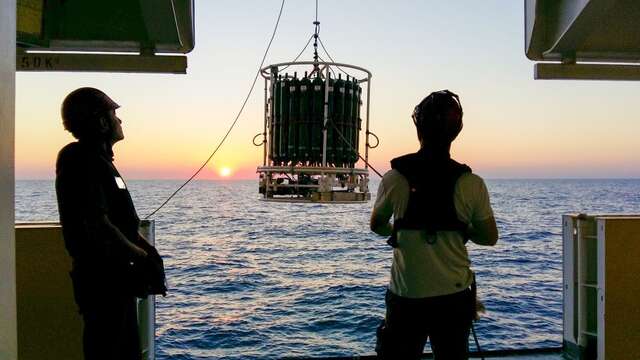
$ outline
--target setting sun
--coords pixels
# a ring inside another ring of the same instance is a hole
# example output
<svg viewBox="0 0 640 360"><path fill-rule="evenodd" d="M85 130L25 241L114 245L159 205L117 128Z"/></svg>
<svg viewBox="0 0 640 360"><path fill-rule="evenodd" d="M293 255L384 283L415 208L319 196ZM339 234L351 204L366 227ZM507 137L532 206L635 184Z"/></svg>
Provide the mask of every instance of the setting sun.
<svg viewBox="0 0 640 360"><path fill-rule="evenodd" d="M229 167L222 167L219 171L219 175L222 177L227 177L231 175L232 171Z"/></svg>

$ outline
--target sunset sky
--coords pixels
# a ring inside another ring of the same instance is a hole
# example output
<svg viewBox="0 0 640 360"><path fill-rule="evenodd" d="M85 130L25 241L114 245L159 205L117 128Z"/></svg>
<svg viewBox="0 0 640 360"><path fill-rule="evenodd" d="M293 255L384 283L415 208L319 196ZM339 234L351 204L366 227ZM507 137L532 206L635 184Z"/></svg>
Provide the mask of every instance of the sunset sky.
<svg viewBox="0 0 640 360"><path fill-rule="evenodd" d="M371 152L372 165L386 171L391 158L418 149L410 114L414 106L431 91L447 88L459 94L464 108L464 130L452 148L452 155L486 178L640 177L640 110L635 99L640 89L638 82L551 81L533 80L533 63L524 56L524 13L522 1L489 0L423 1L320 0L321 38L335 60L368 68L373 74L371 97L371 130L381 137L381 146ZM188 75L53 73L17 73L16 176L20 179L53 178L56 152L73 138L62 127L58 108L65 95L79 86L100 87L122 106L118 111L127 138L115 146L116 164L127 179L185 179L197 169L217 144L235 116L250 85L273 28L281 0L212 1L196 0L196 49L188 55ZM245 111L230 138L199 178L219 178L224 167L232 178L255 179L255 167L262 163L262 149L253 146L250 139L263 129L263 84L259 82ZM266 64L289 61L297 55L313 31L315 4L314 0L287 0L281 23ZM311 46L301 60L311 60Z"/></svg>

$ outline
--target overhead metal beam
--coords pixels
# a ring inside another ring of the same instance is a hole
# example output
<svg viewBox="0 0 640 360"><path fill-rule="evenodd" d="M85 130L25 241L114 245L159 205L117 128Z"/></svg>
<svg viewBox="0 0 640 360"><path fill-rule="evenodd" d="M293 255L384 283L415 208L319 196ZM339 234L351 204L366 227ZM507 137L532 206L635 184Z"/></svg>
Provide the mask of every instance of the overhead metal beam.
<svg viewBox="0 0 640 360"><path fill-rule="evenodd" d="M524 17L525 27L524 31L525 39L525 55L531 60L538 60L542 55L540 51L541 46L537 44L540 44L544 42L544 37L542 32L533 30L543 26L542 23L544 19L542 16L536 16L538 6L542 6L540 0L525 0L525 12Z"/></svg>
<svg viewBox="0 0 640 360"><path fill-rule="evenodd" d="M568 64L546 63L536 63L534 66L534 79L561 80L591 80L636 81L640 80L640 65L603 64Z"/></svg>
<svg viewBox="0 0 640 360"><path fill-rule="evenodd" d="M569 56L575 56L575 52L585 41L591 33L596 28L595 24L606 15L609 9L616 4L616 0L579 0L577 1L564 1L557 3L558 8L557 21L558 26L555 33L555 42L551 48L546 51L545 54L559 54L561 58L566 54Z"/></svg>
<svg viewBox="0 0 640 360"><path fill-rule="evenodd" d="M63 53L23 53L16 54L16 71L54 71L85 72L112 72L135 73L162 73L185 74L187 67L187 56L132 55L91 54Z"/></svg>

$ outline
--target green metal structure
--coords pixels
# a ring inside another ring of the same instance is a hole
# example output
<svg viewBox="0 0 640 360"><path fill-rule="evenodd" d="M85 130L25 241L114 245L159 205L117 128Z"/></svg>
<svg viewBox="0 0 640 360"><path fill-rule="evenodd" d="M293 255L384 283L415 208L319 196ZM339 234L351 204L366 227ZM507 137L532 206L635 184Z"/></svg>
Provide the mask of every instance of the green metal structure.
<svg viewBox="0 0 640 360"><path fill-rule="evenodd" d="M18 49L16 65L18 71L74 71L151 72L185 73L187 64L185 55L194 48L194 36L195 28L193 18L194 7L193 0L122 0L100 1L66 0L18 0L17 5L17 45Z"/></svg>

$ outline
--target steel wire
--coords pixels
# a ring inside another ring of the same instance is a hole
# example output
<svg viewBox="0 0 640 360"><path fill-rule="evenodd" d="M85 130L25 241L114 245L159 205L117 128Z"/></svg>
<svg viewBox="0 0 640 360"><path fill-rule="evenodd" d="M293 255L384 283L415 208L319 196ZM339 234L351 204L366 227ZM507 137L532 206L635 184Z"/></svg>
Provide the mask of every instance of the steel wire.
<svg viewBox="0 0 640 360"><path fill-rule="evenodd" d="M144 218L148 219L160 210L181 190L197 176L211 160L223 144L235 126L239 119L255 87L255 85L260 74L268 53L275 37L283 11L285 0L282 0L281 6L278 15L272 34L257 71L250 88L245 98L239 111L231 125L219 143L207 159L198 170L165 200L161 205Z"/></svg>

